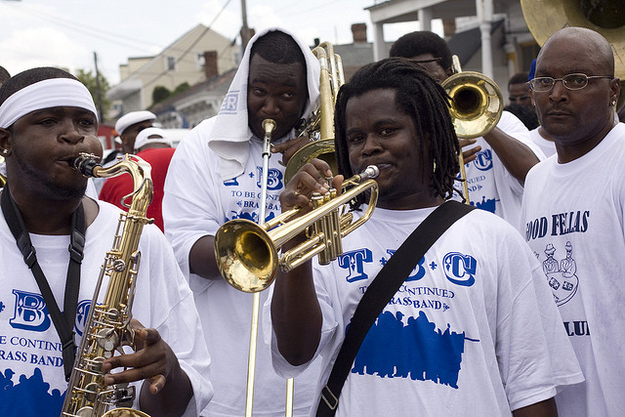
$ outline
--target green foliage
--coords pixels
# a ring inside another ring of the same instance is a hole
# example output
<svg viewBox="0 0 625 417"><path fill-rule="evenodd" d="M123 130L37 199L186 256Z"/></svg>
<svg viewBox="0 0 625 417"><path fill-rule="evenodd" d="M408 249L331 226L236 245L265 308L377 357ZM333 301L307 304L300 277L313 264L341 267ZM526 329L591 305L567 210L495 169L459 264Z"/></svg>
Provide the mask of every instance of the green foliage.
<svg viewBox="0 0 625 417"><path fill-rule="evenodd" d="M188 82L184 82L176 87L172 94L176 94L181 93L185 91L190 88L190 86Z"/></svg>
<svg viewBox="0 0 625 417"><path fill-rule="evenodd" d="M166 99L172 94L169 89L163 86L156 86L153 91L152 96L152 100L154 105L155 104L165 100Z"/></svg>
<svg viewBox="0 0 625 417"><path fill-rule="evenodd" d="M91 93L98 109L105 118L111 107L112 103L104 97L110 87L106 78L100 73L98 79L91 70L78 69L75 75L88 89ZM98 82L99 84L99 92L98 89ZM102 124L103 120L100 121Z"/></svg>

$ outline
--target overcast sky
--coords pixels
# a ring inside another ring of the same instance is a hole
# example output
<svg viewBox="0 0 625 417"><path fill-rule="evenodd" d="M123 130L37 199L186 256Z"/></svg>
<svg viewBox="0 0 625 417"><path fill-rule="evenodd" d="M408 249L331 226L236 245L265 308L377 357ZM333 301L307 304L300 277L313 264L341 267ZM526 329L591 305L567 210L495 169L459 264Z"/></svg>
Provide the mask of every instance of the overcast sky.
<svg viewBox="0 0 625 417"><path fill-rule="evenodd" d="M128 57L153 56L200 22L230 39L236 38L242 23L242 0L19 0L0 0L0 66L4 66L12 75L29 68L48 65L64 67L75 73L76 69L94 70L94 51L98 56L98 68L112 86L119 82L119 65L127 62ZM285 27L311 45L315 38L339 44L352 42L351 27L352 23L366 23L368 28L368 40L374 39L368 10L364 9L375 4L376 0L319 0L315 2L299 0L246 0L248 26L259 30L272 26ZM392 41L406 32L419 29L417 22L384 26L386 41ZM432 29L437 30L435 21Z"/></svg>

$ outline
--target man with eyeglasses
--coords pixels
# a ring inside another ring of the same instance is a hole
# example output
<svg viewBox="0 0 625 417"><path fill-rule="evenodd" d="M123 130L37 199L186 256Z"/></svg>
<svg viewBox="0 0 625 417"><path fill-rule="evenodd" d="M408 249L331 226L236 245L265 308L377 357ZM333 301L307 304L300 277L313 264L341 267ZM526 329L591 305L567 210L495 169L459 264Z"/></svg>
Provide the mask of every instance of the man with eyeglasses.
<svg viewBox="0 0 625 417"><path fill-rule="evenodd" d="M521 202L525 177L530 168L539 162L544 156L540 148L529 139L529 131L522 121L508 111L504 111L496 127L483 137L472 139L460 139L460 144L463 148L463 154L470 201L471 205L494 213L515 226L519 223ZM394 42L390 50L390 57L405 57L418 63L440 84L453 74L451 51L445 40L435 33L428 31L416 31L404 35ZM461 189L463 184L457 183L457 188Z"/></svg>
<svg viewBox="0 0 625 417"><path fill-rule="evenodd" d="M587 381L565 389L556 396L559 413L564 416L622 416L625 409L625 348L625 329L620 318L625 298L624 275L622 261L625 250L625 186L622 170L625 165L625 126L615 118L615 108L620 92L620 80L614 77L614 57L610 44L598 33L587 28L569 27L555 32L545 43L538 56L535 76L529 83L539 120L549 135L554 138L557 154L536 166L528 173L522 209L522 232L541 263L545 260L543 254L547 246L554 248L559 268L545 274ZM573 261L576 269L566 268Z"/></svg>

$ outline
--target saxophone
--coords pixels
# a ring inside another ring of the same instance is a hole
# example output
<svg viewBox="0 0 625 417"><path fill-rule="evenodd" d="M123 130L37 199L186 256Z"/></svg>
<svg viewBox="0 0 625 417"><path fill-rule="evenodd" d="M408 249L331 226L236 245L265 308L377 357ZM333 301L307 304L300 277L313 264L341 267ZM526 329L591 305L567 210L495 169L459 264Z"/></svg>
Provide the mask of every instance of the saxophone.
<svg viewBox="0 0 625 417"><path fill-rule="evenodd" d="M104 168L98 164L99 158L94 155L82 153L73 162L73 166L86 177L107 178L127 173L133 177L133 187L132 200L128 213L121 213L112 249L108 251L102 266L69 382L64 401L61 417L94 417L98 416L115 417L150 417L143 412L129 408L135 396L134 386L126 384L107 386L104 382L104 374L101 369L104 360L111 357L116 351L122 353L123 346L131 346L134 339L134 332L129 326L141 253L137 250L143 226L153 221L146 217L147 208L152 199L153 188L150 175L151 165L134 155L134 161L127 153L124 158L109 168ZM109 276L108 287L101 302L98 303L104 276Z"/></svg>

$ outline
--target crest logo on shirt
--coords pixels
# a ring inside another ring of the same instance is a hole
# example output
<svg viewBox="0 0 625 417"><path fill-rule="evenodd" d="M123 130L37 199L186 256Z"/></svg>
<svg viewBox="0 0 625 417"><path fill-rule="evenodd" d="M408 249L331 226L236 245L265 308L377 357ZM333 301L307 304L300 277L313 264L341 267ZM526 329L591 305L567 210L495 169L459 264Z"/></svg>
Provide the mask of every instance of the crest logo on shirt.
<svg viewBox="0 0 625 417"><path fill-rule="evenodd" d="M31 293L14 289L12 292L16 298L13 318L9 319L9 323L13 328L39 332L44 332L49 328L51 323L47 307L43 298L40 294Z"/></svg>
<svg viewBox="0 0 625 417"><path fill-rule="evenodd" d="M414 267L409 276L405 281L415 281L419 280L425 276L426 271L424 267L425 257L422 257L419 261L417 265ZM396 250L391 249L387 249L387 253L392 257ZM381 262L384 267L388 261L388 259L382 257Z"/></svg>
<svg viewBox="0 0 625 417"><path fill-rule="evenodd" d="M75 322L75 327L76 333L80 336L82 336L90 309L91 304L91 300L84 300L78 303Z"/></svg>
<svg viewBox="0 0 625 417"><path fill-rule="evenodd" d="M342 268L348 270L348 274L345 278L347 282L351 282L368 279L368 275L364 271L364 263L373 261L373 256L371 250L365 248L344 253L337 258L338 265Z"/></svg>
<svg viewBox="0 0 625 417"><path fill-rule="evenodd" d="M268 173L268 182L267 186L268 190L277 190L283 188L283 174L280 170L273 168L269 168ZM258 172L258 176L257 187L262 188L262 167L257 167Z"/></svg>
<svg viewBox="0 0 625 417"><path fill-rule="evenodd" d="M476 268L477 264L477 260L470 255L466 255L456 252L450 252L445 255L443 259L444 270L446 276L449 281L457 285L469 287L473 285L475 281Z"/></svg>
<svg viewBox="0 0 625 417"><path fill-rule="evenodd" d="M493 167L492 156L492 152L489 148L481 151L476 154L476 158L473 162L475 167L481 171L485 171L489 170Z"/></svg>
<svg viewBox="0 0 625 417"><path fill-rule="evenodd" d="M234 178L229 180L224 181L224 186L239 186L239 183L237 179L238 178Z"/></svg>
<svg viewBox="0 0 625 417"><path fill-rule="evenodd" d="M544 273L546 274L555 301L558 306L565 304L575 295L579 285L579 280L576 274L576 264L575 260L572 256L573 251L573 247L570 241L566 241L565 248L566 253L564 258L559 261L555 258L556 247L551 243L547 244L544 251L546 258L542 263Z"/></svg>

